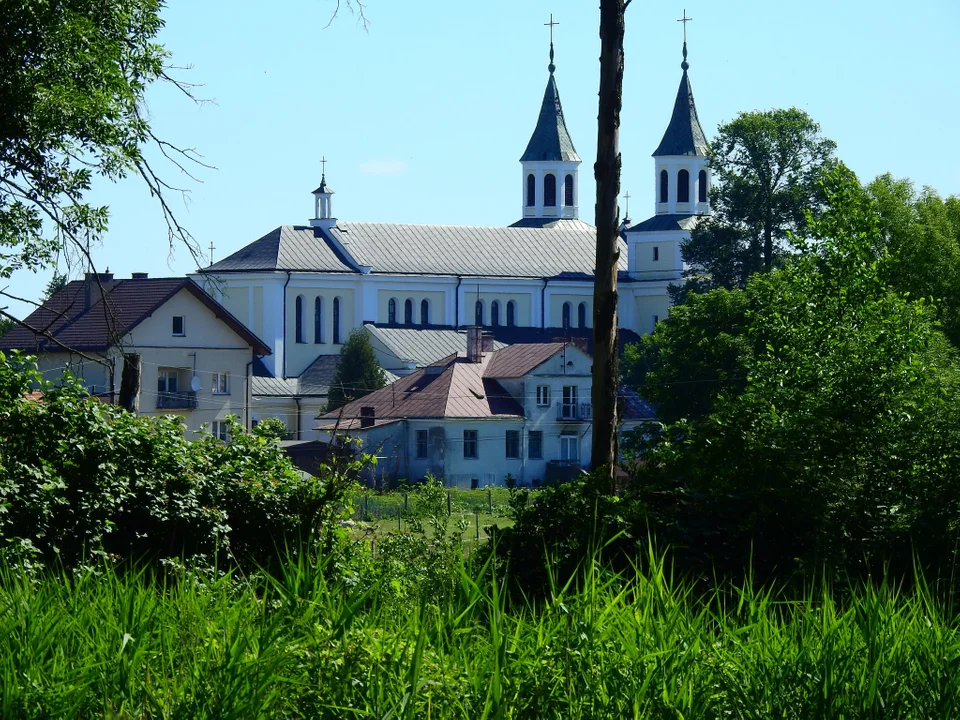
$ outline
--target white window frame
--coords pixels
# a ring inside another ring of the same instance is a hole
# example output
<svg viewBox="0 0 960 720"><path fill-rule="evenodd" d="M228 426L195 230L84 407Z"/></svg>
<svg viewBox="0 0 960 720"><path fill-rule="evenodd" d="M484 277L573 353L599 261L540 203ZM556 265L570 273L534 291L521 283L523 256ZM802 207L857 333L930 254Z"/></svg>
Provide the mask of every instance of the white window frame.
<svg viewBox="0 0 960 720"><path fill-rule="evenodd" d="M561 435L559 439L560 441L560 457L561 461L575 462L579 462L580 458L580 439L578 435ZM571 447L573 451L571 454Z"/></svg>
<svg viewBox="0 0 960 720"><path fill-rule="evenodd" d="M561 416L565 419L576 419L578 415L579 394L577 385L569 385L562 388L561 403Z"/></svg>
<svg viewBox="0 0 960 720"><path fill-rule="evenodd" d="M213 437L224 442L229 442L230 438L226 421L222 420L215 420L211 422L210 431Z"/></svg>
<svg viewBox="0 0 960 720"><path fill-rule="evenodd" d="M162 369L158 371L158 392L167 393L175 393L179 392L179 370L175 369ZM172 377L175 381L176 387L171 389L169 385L169 381ZM159 388L160 381L163 381L163 389Z"/></svg>
<svg viewBox="0 0 960 720"><path fill-rule="evenodd" d="M171 316L173 317L171 328L173 337L185 337L185 316ZM173 323L179 318L180 320L181 328L181 332L177 333L174 328Z"/></svg>
<svg viewBox="0 0 960 720"><path fill-rule="evenodd" d="M549 407L550 403L550 385L537 385L536 392L536 403L538 407Z"/></svg>
<svg viewBox="0 0 960 720"><path fill-rule="evenodd" d="M429 430L417 430L415 440L415 454L417 459L425 459L429 457ZM423 445L424 453L420 454L421 446L421 439L423 439Z"/></svg>
<svg viewBox="0 0 960 720"><path fill-rule="evenodd" d="M227 371L218 371L213 373L212 394L217 395L230 395L230 386L229 379L230 373Z"/></svg>

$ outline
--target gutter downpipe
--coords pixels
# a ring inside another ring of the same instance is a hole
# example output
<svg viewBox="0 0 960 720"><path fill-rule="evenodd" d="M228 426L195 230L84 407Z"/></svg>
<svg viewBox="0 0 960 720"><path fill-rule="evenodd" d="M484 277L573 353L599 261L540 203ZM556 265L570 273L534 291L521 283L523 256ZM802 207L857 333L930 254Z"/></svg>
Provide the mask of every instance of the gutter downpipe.
<svg viewBox="0 0 960 720"><path fill-rule="evenodd" d="M301 418L302 414L301 405L301 400L300 396L294 396L294 398L297 410L296 437L297 440L302 440L301 431L301 425L302 421Z"/></svg>
<svg viewBox="0 0 960 720"><path fill-rule="evenodd" d="M256 357L256 353L252 351L251 355L251 359L246 365L245 370L246 380L245 415L244 424L247 431L251 431L251 416L250 412L252 403L252 365Z"/></svg>
<svg viewBox="0 0 960 720"><path fill-rule="evenodd" d="M547 278L542 278L543 282L543 286L541 290L541 329L545 329L545 292L549 279Z"/></svg>
<svg viewBox="0 0 960 720"><path fill-rule="evenodd" d="M283 312L282 331L283 349L282 372L282 378L286 379L287 361L286 342L287 338L286 334L287 330L287 297L286 293L287 287L291 279L291 271L287 271L287 277L283 289L283 297L282 304Z"/></svg>
<svg viewBox="0 0 960 720"><path fill-rule="evenodd" d="M454 325L455 329L459 329L459 291L462 281L462 276L458 276L458 281L455 292L455 312Z"/></svg>

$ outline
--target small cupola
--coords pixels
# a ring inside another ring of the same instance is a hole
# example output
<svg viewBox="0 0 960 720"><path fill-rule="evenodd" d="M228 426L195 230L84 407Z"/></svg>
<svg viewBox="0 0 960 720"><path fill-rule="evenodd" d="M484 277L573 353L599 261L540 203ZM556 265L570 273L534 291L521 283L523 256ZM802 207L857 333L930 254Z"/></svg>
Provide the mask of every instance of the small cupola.
<svg viewBox="0 0 960 720"><path fill-rule="evenodd" d="M552 32L556 23L551 16L549 25L551 33L548 70L549 74L536 127L520 160L522 167L523 219L578 219L578 171L581 160L575 149L566 125L555 77L554 50Z"/></svg>
<svg viewBox="0 0 960 720"><path fill-rule="evenodd" d="M325 170L322 174L321 183L313 192L315 200L315 213L314 218L310 220L310 226L317 227L327 230L336 225L336 218L332 216L332 196L334 192L330 186L325 182ZM325 158L321 161L325 165L326 161Z"/></svg>

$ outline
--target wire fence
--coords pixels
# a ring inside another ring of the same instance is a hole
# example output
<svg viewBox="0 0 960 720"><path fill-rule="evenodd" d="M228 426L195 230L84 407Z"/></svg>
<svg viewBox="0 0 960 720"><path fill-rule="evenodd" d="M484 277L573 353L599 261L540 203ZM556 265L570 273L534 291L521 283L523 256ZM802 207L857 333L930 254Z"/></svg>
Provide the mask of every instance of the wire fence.
<svg viewBox="0 0 960 720"><path fill-rule="evenodd" d="M354 511L352 517L354 521L371 522L399 518L402 523L402 518L423 517L428 513L428 507L418 492L412 489L381 493L373 491L363 491L354 497ZM458 515L474 515L481 514L502 517L510 517L509 492L506 488L484 488L473 490L451 488L446 490L446 511L449 516Z"/></svg>

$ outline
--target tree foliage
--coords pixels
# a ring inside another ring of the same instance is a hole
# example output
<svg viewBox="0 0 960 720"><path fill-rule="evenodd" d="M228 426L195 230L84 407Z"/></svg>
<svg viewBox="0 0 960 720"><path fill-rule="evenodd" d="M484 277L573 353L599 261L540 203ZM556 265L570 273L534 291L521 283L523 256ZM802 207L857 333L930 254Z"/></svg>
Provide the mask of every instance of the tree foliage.
<svg viewBox="0 0 960 720"><path fill-rule="evenodd" d="M711 165L715 184L711 197L713 217L699 225L682 247L685 260L692 268L686 273L688 280L684 287L674 289L674 295L680 299L690 291L701 291L716 287L733 288L742 287L753 272L775 268L790 245L789 233L801 231L809 213L818 214L823 199L818 190L818 182L833 163L835 143L820 134L820 126L804 112L796 108L740 113L734 120L719 127L717 136L711 144Z"/></svg>
<svg viewBox="0 0 960 720"><path fill-rule="evenodd" d="M349 402L365 395L386 385L386 379L367 334L361 330L353 330L342 348L335 375L330 387L328 410L334 410Z"/></svg>

